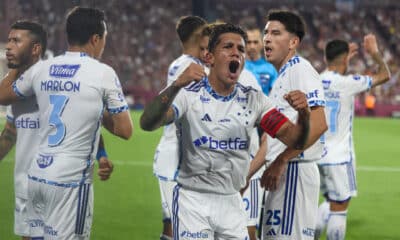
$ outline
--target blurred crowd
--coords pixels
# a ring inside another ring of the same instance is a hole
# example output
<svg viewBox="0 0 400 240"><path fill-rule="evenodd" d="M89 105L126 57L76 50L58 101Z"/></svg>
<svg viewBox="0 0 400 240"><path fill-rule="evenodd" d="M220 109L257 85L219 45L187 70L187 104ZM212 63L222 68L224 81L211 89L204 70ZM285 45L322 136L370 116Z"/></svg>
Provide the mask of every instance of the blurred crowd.
<svg viewBox="0 0 400 240"><path fill-rule="evenodd" d="M36 20L45 26L49 34L49 42L48 47L55 56L61 53L67 48L64 32L64 18L67 11L76 5L95 7L102 9L106 12L109 36L103 57L103 61L112 66L117 72L127 94L131 96L132 105L139 108L149 99L159 92L166 85L166 76L169 63L180 54L180 47L175 31L175 24L180 16L192 14L192 1L156 0L83 0L79 1L43 0L1 0L0 5L0 28L4 30L0 32L0 42L7 42L7 30L13 22L19 19L25 19ZM360 47L359 56L352 62L350 71L368 73L376 70L371 67L372 60L363 52L362 47L363 36L368 33L376 34L381 51L388 63L392 73L392 79L384 85L375 89L372 93L376 97L377 103L400 104L400 46L396 43L400 42L400 5L394 6L339 6L332 3L305 4L291 3L282 5L282 1L238 0L223 0L211 1L210 12L203 16L246 26L257 26L263 29L267 10L274 8L284 8L297 11L305 18L308 28L308 32L301 46L300 54L309 59L318 71L323 71L325 67L323 59L323 49L326 42L333 38L340 38L358 43ZM364 96L356 100L361 101Z"/></svg>

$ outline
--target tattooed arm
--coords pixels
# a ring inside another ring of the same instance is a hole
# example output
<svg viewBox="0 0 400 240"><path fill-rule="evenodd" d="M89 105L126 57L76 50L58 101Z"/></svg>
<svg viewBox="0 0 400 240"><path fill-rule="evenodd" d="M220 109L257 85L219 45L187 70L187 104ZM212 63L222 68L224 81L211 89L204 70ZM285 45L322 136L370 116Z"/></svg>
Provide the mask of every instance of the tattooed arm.
<svg viewBox="0 0 400 240"><path fill-rule="evenodd" d="M175 82L174 82L157 96L149 103L145 107L140 119L140 125L143 130L147 131L151 131L155 130L160 127L173 121L174 119L174 111L171 105L174 99L182 87L187 85L194 80L195 81L199 81L206 75L202 66L194 63L191 63L187 69L181 74Z"/></svg>
<svg viewBox="0 0 400 240"><path fill-rule="evenodd" d="M13 123L7 121L2 132L1 131L0 140L0 160L1 160L5 157L15 144L16 140L16 129Z"/></svg>

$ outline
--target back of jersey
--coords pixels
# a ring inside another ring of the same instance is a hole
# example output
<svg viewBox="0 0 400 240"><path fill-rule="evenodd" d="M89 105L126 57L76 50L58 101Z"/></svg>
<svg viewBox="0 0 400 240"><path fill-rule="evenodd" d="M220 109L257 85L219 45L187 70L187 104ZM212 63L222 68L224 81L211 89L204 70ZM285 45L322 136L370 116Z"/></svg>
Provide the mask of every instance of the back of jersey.
<svg viewBox="0 0 400 240"><path fill-rule="evenodd" d="M67 52L66 54L52 59L35 66L24 75L22 81L17 81L16 87L24 94L35 94L39 105L40 121L40 143L38 152L30 169L29 174L34 178L38 178L44 181L53 181L57 183L91 182L94 154L97 150L98 141L100 132L101 120L104 104L108 105L109 111L118 111L127 106L122 93L118 79L113 69L82 53L76 52Z"/></svg>
<svg viewBox="0 0 400 240"><path fill-rule="evenodd" d="M354 96L359 93L367 90L370 88L372 79L370 76L350 75L342 75L333 71L325 71L319 76L323 85L326 102L325 114L328 125L328 130L324 133L327 152L323 159L318 162L321 164L338 164L352 161L354 158L354 149L352 135L352 130L354 114Z"/></svg>

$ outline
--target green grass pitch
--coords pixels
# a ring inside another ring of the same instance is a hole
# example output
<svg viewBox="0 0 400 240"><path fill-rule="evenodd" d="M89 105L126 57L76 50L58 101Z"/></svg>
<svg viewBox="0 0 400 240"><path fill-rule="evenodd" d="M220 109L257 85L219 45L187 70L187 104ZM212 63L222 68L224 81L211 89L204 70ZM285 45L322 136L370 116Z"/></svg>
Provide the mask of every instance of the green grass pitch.
<svg viewBox="0 0 400 240"><path fill-rule="evenodd" d="M91 239L98 240L109 240L113 239L126 240L146 240L159 239L161 228L161 211L158 186L156 178L152 175L152 164L154 150L161 135L161 130L151 133L142 131L138 125L140 112L132 112L134 123L134 133L130 141L121 140L103 131L107 150L109 155L115 166L111 180L102 183L95 174L95 197L94 216ZM354 133L357 157L358 197L353 199L350 206L348 217L347 239L368 239L381 240L400 239L400 230L398 226L400 215L400 119L362 118L356 118ZM13 183L13 161L14 153L10 153L0 164L0 240L12 240L21 239L13 235L13 210L14 206Z"/></svg>

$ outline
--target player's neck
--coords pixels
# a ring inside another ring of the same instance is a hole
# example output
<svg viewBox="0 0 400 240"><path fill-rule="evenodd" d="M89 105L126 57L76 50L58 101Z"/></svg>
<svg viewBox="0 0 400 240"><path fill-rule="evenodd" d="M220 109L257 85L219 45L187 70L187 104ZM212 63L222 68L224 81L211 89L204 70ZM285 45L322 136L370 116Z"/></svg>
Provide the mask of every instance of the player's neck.
<svg viewBox="0 0 400 240"><path fill-rule="evenodd" d="M189 55L195 58L200 58L196 55L198 55L197 53L197 51L198 53L197 48L191 47L187 47L183 49L183 54Z"/></svg>
<svg viewBox="0 0 400 240"><path fill-rule="evenodd" d="M345 75L346 68L345 66L337 65L329 65L327 69L330 71L333 71L343 75L344 73Z"/></svg>
<svg viewBox="0 0 400 240"><path fill-rule="evenodd" d="M85 45L81 46L76 45L74 46L69 46L68 51L71 52L80 52L85 53L90 56L93 57L94 57L94 52L93 48L88 47L90 46Z"/></svg>
<svg viewBox="0 0 400 240"><path fill-rule="evenodd" d="M211 87L218 95L223 96L229 96L234 91L236 83L229 82L218 79L218 78L216 75L210 74L208 80Z"/></svg>

